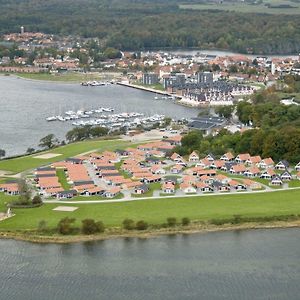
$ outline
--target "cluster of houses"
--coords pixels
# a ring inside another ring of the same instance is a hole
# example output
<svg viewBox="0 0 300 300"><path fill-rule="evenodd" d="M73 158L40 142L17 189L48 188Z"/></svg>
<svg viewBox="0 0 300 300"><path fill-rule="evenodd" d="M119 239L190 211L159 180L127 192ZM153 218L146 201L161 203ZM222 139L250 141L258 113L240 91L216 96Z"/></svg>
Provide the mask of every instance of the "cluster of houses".
<svg viewBox="0 0 300 300"><path fill-rule="evenodd" d="M180 144L181 136L175 136L166 140L142 145L137 148L130 148L123 150L116 150L115 152L107 151L100 153L91 153L88 155L70 158L60 162L56 162L46 167L38 168L34 174L34 183L37 190L46 197L55 197L60 199L67 198L72 198L75 196L92 196L97 195L108 198L113 198L119 195L123 191L130 191L134 194L143 194L149 190L148 184L162 181L162 176L165 172L160 163L161 159L177 145ZM58 175L58 170L62 170L70 189L67 190L63 188Z"/></svg>
<svg viewBox="0 0 300 300"><path fill-rule="evenodd" d="M244 176L250 178L260 178L270 180L270 185L282 185L284 181L289 181L293 179L300 179L300 162L296 165L294 169L297 174L293 175L287 161L283 160L275 164L272 158L265 158L263 159L259 156L252 156L248 153L240 154L235 157L232 153L228 152L221 156L220 159L216 159L212 154L207 155L204 159L200 159L197 153L193 152L189 157L189 161L196 163L196 168L199 167L202 169L208 169L219 170L227 173L233 175Z"/></svg>
<svg viewBox="0 0 300 300"><path fill-rule="evenodd" d="M136 148L128 148L124 150L106 151L99 153L95 152L82 156L68 158L64 161L56 162L48 166L36 169L31 180L36 190L47 198L54 197L60 199L78 196L99 196L109 198L125 195L130 197L136 195L149 195L149 191L157 190L161 195L178 193L185 194L212 192L224 192L263 189L263 186L257 178L269 180L269 185L278 186L293 179L300 179L300 162L292 169L286 161L275 162L270 158L263 159L259 156L252 156L247 153L235 156L229 152L216 159L212 153L201 159L195 150L189 156L185 158L176 153L170 154L176 146L181 144L181 136L174 136L163 140L140 145ZM18 181L10 181L0 185L0 190L10 195L17 195L19 191Z"/></svg>

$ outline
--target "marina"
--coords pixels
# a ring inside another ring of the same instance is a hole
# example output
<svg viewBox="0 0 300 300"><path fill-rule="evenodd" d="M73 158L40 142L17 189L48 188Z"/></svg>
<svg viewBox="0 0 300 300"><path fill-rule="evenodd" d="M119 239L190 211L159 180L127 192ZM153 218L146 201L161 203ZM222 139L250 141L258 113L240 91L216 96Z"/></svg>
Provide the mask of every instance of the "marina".
<svg viewBox="0 0 300 300"><path fill-rule="evenodd" d="M78 120L72 123L73 126L99 126L107 128L114 130L122 128L131 129L141 125L146 126L151 126L155 123L161 122L165 119L165 115L160 115L156 114L151 116L146 117L143 113L131 112L129 113L125 112L117 114L103 114L103 112L112 112L115 110L112 108L107 108L101 107L101 108L89 110L87 111L83 110L73 111L68 111L63 114L65 115L60 115L48 117L45 119L49 122L58 121L64 122ZM81 119L90 119L88 120L83 120Z"/></svg>
<svg viewBox="0 0 300 300"><path fill-rule="evenodd" d="M11 76L0 76L0 103L1 107L0 116L2 121L1 132L0 148L5 150L7 156L15 155L25 153L27 148L31 147L36 149L40 139L52 132L59 140L65 140L65 134L75 126L71 123L83 121L87 122L97 118L95 116L129 113L135 112L144 116L136 116L139 118L148 118L155 115L162 115L176 119L196 117L200 110L195 108L190 108L178 105L171 100L154 100L156 94L130 88L115 84L110 84L105 87L93 88L83 87L77 83L66 84L58 83L33 81L21 79ZM61 121L56 120L55 116L70 117L66 112L90 111L99 109L101 108L113 108L115 111L104 111L100 113L96 113L92 116L73 120ZM55 117L52 121L46 121L50 117ZM157 92L157 96L162 96Z"/></svg>

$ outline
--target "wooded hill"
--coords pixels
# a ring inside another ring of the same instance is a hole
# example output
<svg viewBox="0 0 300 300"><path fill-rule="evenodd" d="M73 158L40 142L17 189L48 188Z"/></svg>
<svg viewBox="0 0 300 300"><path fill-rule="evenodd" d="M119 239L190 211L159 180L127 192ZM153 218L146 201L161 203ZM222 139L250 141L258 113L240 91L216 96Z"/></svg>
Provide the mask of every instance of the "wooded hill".
<svg viewBox="0 0 300 300"><path fill-rule="evenodd" d="M27 31L41 31L46 33L63 34L74 34L86 37L99 37L105 45L120 49L132 50L169 47L199 47L203 49L212 48L226 49L244 53L249 52L264 54L283 54L298 53L300 48L300 19L298 15L275 15L212 11L180 10L179 3L196 3L196 0L66 0L0 0L0 33L18 32L22 24Z"/></svg>

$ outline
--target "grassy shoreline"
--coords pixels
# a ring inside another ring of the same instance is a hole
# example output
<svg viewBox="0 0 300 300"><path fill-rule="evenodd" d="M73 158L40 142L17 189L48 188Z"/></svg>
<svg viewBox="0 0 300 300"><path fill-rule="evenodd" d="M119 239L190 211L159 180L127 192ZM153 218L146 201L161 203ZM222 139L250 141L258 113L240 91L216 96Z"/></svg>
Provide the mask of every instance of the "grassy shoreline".
<svg viewBox="0 0 300 300"><path fill-rule="evenodd" d="M69 84L80 83L85 81L102 80L111 80L121 75L116 72L112 72L111 75L109 72L103 73L98 72L92 73L79 73L71 72L69 73L56 74L44 73L0 73L1 76L9 76L14 77L25 80L34 81L46 82L55 83Z"/></svg>
<svg viewBox="0 0 300 300"><path fill-rule="evenodd" d="M180 226L172 228L154 229L143 231L128 231L118 228L114 228L109 231L102 234L94 235L71 235L67 236L57 235L41 235L36 232L0 232L0 239L10 239L34 243L66 244L107 240L129 238L138 238L143 239L156 238L161 236L172 235L199 234L204 234L218 232L241 230L275 229L300 228L300 220L293 221L262 222L248 222L234 225L232 224L225 224L220 226L209 224L192 224L188 226Z"/></svg>

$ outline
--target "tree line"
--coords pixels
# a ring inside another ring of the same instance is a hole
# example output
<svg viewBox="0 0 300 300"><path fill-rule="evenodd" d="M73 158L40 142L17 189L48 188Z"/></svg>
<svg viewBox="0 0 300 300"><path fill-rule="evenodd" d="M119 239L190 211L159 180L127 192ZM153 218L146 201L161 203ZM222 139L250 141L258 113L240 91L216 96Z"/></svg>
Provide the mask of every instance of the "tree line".
<svg viewBox="0 0 300 300"><path fill-rule="evenodd" d="M112 0L88 0L84 1L78 0L61 1L55 0L44 1L40 0L29 0L25 1L13 0L0 1L1 14L0 19L0 33L18 32L21 25L25 26L26 30L65 35L71 34L86 37L99 37L103 45L119 49L136 50L140 49L176 47L193 47L226 49L245 53L250 51L256 53L268 54L277 53L286 54L299 52L300 42L300 18L296 15L287 15L281 14L275 15L243 13L224 11L208 11L182 10L178 7L180 3L192 3L197 1L191 0L186 1L180 0L167 1L149 0Z"/></svg>

